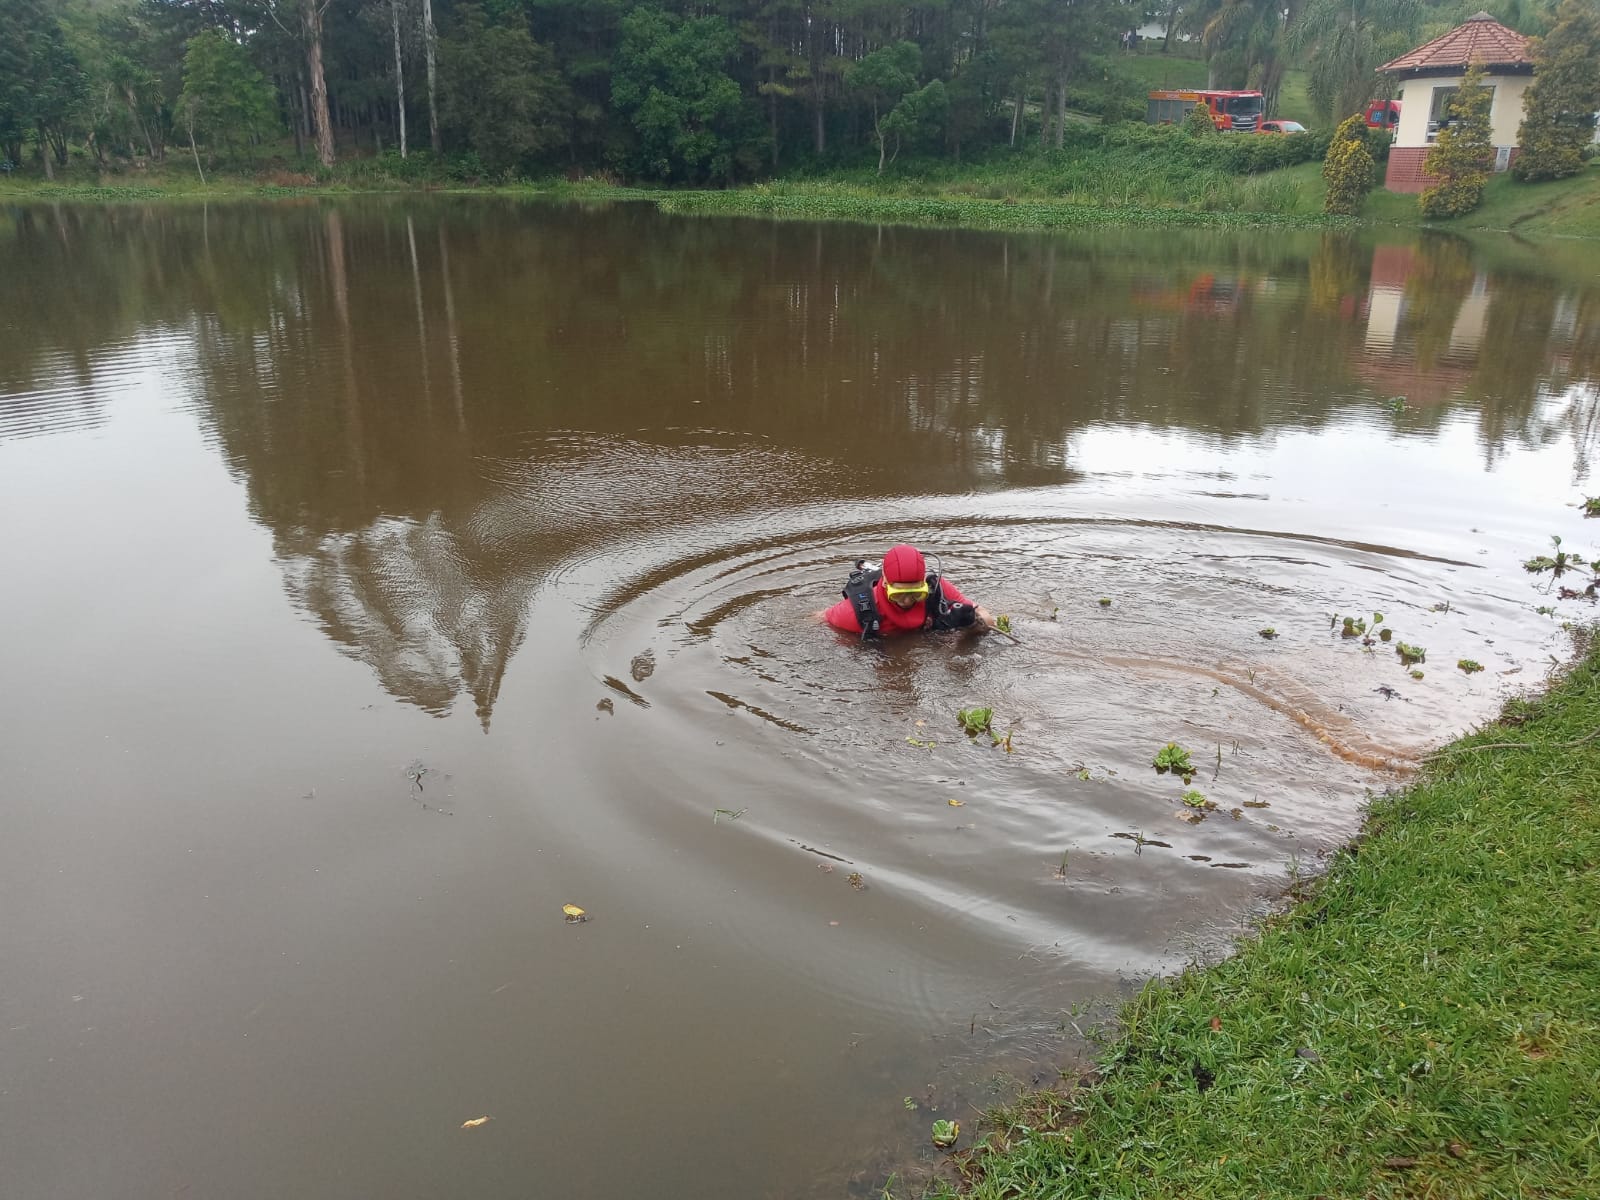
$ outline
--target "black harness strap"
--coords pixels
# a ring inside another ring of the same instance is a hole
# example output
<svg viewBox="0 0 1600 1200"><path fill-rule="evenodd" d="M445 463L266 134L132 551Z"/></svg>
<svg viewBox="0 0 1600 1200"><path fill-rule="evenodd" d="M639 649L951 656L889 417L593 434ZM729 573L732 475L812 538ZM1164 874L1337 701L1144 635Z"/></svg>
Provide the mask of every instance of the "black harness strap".
<svg viewBox="0 0 1600 1200"><path fill-rule="evenodd" d="M866 570L864 560L858 560L855 569L847 580L842 594L849 602L861 628L863 641L880 635L881 621L873 594L874 586L882 576L881 569Z"/></svg>
<svg viewBox="0 0 1600 1200"><path fill-rule="evenodd" d="M864 560L858 560L855 569L847 580L842 594L850 603L862 632L863 641L880 636L882 620L877 608L874 593L875 586L882 577L882 568L867 570ZM930 588L924 607L932 629L945 630L965 628L974 624L975 612L971 604L949 603L945 599L939 574L930 574L925 577Z"/></svg>

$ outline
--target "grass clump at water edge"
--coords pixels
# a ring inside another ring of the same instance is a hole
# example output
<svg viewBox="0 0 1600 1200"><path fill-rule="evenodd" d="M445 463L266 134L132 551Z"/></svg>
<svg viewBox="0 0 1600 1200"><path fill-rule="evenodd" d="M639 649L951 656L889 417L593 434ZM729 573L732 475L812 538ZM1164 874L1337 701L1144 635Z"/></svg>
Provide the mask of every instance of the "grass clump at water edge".
<svg viewBox="0 0 1600 1200"><path fill-rule="evenodd" d="M1501 721L1435 754L1418 784L1373 802L1364 835L1232 960L1150 985L1123 1011L1123 1027L1094 1077L1064 1092L1036 1094L994 1115L995 1127L978 1148L956 1155L957 1179L936 1192L987 1200L1018 1196L1182 1198L1399 1196L1591 1198L1600 1171L1600 940L1593 933L1600 887L1600 653L1592 649L1542 700L1512 702Z"/></svg>

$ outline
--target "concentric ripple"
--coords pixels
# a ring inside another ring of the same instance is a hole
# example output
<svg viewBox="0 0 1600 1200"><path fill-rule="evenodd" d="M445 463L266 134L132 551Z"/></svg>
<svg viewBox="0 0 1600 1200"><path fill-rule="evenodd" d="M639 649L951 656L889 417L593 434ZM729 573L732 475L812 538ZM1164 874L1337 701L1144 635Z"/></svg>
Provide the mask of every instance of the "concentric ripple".
<svg viewBox="0 0 1600 1200"><path fill-rule="evenodd" d="M840 964L839 983L859 1004L937 1024L967 1000L975 970L1019 993L1068 977L1104 992L1122 973L1154 970L1173 956L1210 952L1224 916L1248 909L1278 886L1287 863L1325 851L1353 830L1368 791L1398 782L1448 732L1486 716L1547 646L1510 580L1451 552L1436 553L1319 535L1049 510L1055 502L1035 494L903 501L904 519L842 524L834 506L722 522L690 542L662 534L567 562L559 583L586 615L578 638L597 698L629 679L622 689L639 703L616 708L636 759L652 764L692 757L698 745L709 787L648 811L641 818L673 837L667 825L715 806L770 849L741 892L749 952L797 975L816 970L807 948L828 926L796 923L806 895L849 886L858 905L876 914L872 928L810 948ZM905 538L923 546L968 595L1011 618L1015 638L961 633L861 644L815 618L837 596L851 561ZM1427 647L1432 661L1417 680L1383 641L1340 636L1339 613ZM1187 782L1152 770L1152 758L1169 741L1186 747L1195 770ZM994 736L965 737L957 724L960 708L992 707ZM1448 668L1458 657L1477 657L1490 668L1474 678ZM908 928L939 931L908 954L901 933ZM707 849L706 872L738 870ZM629 676L629 664L647 657L651 673ZM785 930L782 955L771 949L775 929Z"/></svg>

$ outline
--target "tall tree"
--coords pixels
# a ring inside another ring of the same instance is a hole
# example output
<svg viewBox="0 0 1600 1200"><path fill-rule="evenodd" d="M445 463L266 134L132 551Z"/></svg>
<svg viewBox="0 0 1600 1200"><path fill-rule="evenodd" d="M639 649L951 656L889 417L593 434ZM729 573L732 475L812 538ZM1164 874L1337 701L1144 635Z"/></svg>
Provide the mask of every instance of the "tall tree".
<svg viewBox="0 0 1600 1200"><path fill-rule="evenodd" d="M48 178L53 178L55 165L66 165L68 132L87 96L87 81L78 59L68 43L58 18L43 0L5 0L0 5L0 148L9 159L20 162L23 143L30 134L37 138L41 163Z"/></svg>
<svg viewBox="0 0 1600 1200"><path fill-rule="evenodd" d="M392 24L394 71L399 148L401 159L407 157L407 138L405 104L404 70L402 52L400 9L400 0L390 0L390 11Z"/></svg>
<svg viewBox="0 0 1600 1200"><path fill-rule="evenodd" d="M432 0L422 0L423 40L426 66L430 136L430 146L435 155L441 151L441 139L438 120L436 70L437 36L433 17Z"/></svg>
<svg viewBox="0 0 1600 1200"><path fill-rule="evenodd" d="M1593 140L1596 112L1600 110L1600 10L1582 0L1565 0L1558 11L1556 23L1547 36L1533 41L1531 47L1536 66L1534 81L1525 96L1524 118L1518 133L1519 155L1511 170L1517 178L1528 181L1556 179L1577 174L1584 168L1584 152Z"/></svg>
<svg viewBox="0 0 1600 1200"><path fill-rule="evenodd" d="M523 22L513 14L492 24L481 6L470 4L458 9L458 25L440 44L441 123L454 139L478 153L487 167L498 172L514 172L559 141L568 98L552 53L532 38Z"/></svg>
<svg viewBox="0 0 1600 1200"><path fill-rule="evenodd" d="M1113 47L1116 29L1128 19L1128 9L1116 0L1008 0L994 15L995 39L1009 58L1019 94L1040 88L1041 145L1063 145L1068 90L1086 59Z"/></svg>
<svg viewBox="0 0 1600 1200"><path fill-rule="evenodd" d="M1235 84L1253 87L1263 92L1267 112L1275 112L1284 73L1288 65L1287 32L1300 4L1300 0L1210 0L1194 6L1191 19L1197 22L1202 45L1209 60L1216 61L1224 55L1233 63L1238 78L1214 81L1220 85Z"/></svg>
<svg viewBox="0 0 1600 1200"><path fill-rule="evenodd" d="M720 16L683 18L642 6L623 19L622 34L612 78L612 98L617 111L629 121L637 140L632 162L640 173L667 181L724 183L754 164L755 139L751 138L740 88L726 71L739 46L736 33Z"/></svg>
<svg viewBox="0 0 1600 1200"><path fill-rule="evenodd" d="M179 103L192 132L198 132L209 144L232 150L245 140L259 136L269 127L274 109L270 87L250 60L247 51L219 28L199 33L190 40L184 60L183 87Z"/></svg>
<svg viewBox="0 0 1600 1200"><path fill-rule="evenodd" d="M881 176L885 163L886 132L883 119L915 85L921 62L920 50L914 43L902 41L875 50L852 65L846 73L845 80L847 87L867 100L871 109L874 134L878 150L877 173Z"/></svg>
<svg viewBox="0 0 1600 1200"><path fill-rule="evenodd" d="M319 162L327 169L335 163L335 144L329 111L327 86L323 60L323 19L331 0L300 0L300 11L309 82L311 118Z"/></svg>
<svg viewBox="0 0 1600 1200"><path fill-rule="evenodd" d="M803 52L803 0L747 0L737 26L740 37L750 55L756 93L764 100L767 113L772 170L779 166L782 139L780 110L784 102L800 95L807 76L807 63Z"/></svg>

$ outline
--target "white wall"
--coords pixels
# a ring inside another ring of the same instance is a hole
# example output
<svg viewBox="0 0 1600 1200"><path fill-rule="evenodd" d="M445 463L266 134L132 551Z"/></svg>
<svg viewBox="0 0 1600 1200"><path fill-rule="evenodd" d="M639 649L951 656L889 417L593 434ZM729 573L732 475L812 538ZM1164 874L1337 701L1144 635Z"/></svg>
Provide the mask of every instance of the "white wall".
<svg viewBox="0 0 1600 1200"><path fill-rule="evenodd" d="M1460 87L1463 75L1408 78L1402 82L1398 98L1402 101L1402 112L1394 145L1398 147L1420 147L1429 145L1426 134L1432 106L1432 95L1435 88ZM1516 146L1518 130L1523 116L1524 95L1533 78L1527 75L1504 76L1487 75L1483 83L1495 89L1491 114L1491 144L1498 147Z"/></svg>
<svg viewBox="0 0 1600 1200"><path fill-rule="evenodd" d="M1141 38L1147 41L1165 41L1166 27L1164 22L1152 21L1137 27L1137 31ZM1174 31L1173 43L1193 41L1197 39L1193 35L1185 34L1179 31Z"/></svg>

